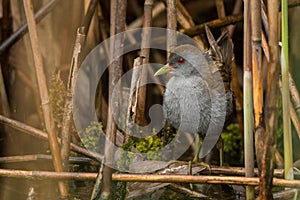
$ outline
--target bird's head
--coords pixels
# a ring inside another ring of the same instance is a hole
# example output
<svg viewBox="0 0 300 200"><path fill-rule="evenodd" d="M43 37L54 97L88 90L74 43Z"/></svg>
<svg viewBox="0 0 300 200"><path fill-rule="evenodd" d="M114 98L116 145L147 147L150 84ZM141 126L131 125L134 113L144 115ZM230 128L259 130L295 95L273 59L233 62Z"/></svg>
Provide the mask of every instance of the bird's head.
<svg viewBox="0 0 300 200"><path fill-rule="evenodd" d="M190 45L182 45L175 48L170 55L168 63L158 70L154 75L156 76L164 74L169 72L175 76L183 76L187 77L193 75L198 75L202 76L205 71L205 65L208 65L206 59L203 54L199 49L194 46Z"/></svg>

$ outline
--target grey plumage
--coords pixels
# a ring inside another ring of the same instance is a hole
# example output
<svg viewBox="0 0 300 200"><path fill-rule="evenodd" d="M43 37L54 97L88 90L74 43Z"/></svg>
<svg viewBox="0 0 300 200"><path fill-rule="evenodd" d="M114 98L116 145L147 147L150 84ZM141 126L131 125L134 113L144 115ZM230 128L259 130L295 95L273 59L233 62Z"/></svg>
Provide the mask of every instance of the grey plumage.
<svg viewBox="0 0 300 200"><path fill-rule="evenodd" d="M201 52L201 50L191 45L182 45L175 48L169 59L168 66L173 77L167 82L163 103L164 116L168 122L172 124L175 128L185 132L194 133L198 132L205 136L211 121L212 125L220 126L218 119L224 118L225 122L229 120L233 110L233 93L230 89L232 52L232 43L222 35L218 41L211 41L213 47L207 52Z"/></svg>

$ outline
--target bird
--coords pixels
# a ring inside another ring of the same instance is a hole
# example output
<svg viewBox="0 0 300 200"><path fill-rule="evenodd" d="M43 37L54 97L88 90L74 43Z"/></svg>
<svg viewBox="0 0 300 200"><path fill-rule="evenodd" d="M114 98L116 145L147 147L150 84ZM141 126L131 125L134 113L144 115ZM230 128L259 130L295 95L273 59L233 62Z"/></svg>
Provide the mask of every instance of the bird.
<svg viewBox="0 0 300 200"><path fill-rule="evenodd" d="M209 41L210 47L209 51L204 51L190 44L185 44L175 47L170 55L167 63L154 74L156 76L168 73L173 75L166 84L166 88L163 99L163 111L165 119L175 128L187 133L196 133L196 148L193 161L198 162L199 159L200 145L201 138L205 137L210 125L216 126L220 126L217 119L223 115L225 124L227 124L231 117L233 112L233 101L234 95L230 87L231 75L231 64L233 57L233 45L226 33L222 34L217 41L216 41L208 28L206 28L207 36ZM223 89L223 93L214 90L221 90ZM214 97L218 100L213 101ZM221 159L221 150L220 152L220 159ZM220 165L223 164L221 160Z"/></svg>

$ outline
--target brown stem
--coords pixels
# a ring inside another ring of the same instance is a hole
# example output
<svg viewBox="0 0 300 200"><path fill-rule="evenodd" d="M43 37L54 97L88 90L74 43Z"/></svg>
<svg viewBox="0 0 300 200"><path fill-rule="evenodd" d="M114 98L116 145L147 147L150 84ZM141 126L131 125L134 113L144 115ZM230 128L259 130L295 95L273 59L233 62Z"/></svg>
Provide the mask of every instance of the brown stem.
<svg viewBox="0 0 300 200"><path fill-rule="evenodd" d="M265 133L263 142L264 142L262 158L262 169L260 177L261 182L260 187L260 191L259 196L264 199L268 199L273 198L271 193L272 181L275 160L276 142L277 120L278 112L279 78L279 49L278 44L279 40L278 35L278 12L279 8L278 1L274 0L270 0L267 5L268 9L269 31L269 38L270 62L268 63L267 82L267 89L265 105L264 111L265 125Z"/></svg>
<svg viewBox="0 0 300 200"><path fill-rule="evenodd" d="M183 33L189 36L194 36L199 34L205 32L205 25L209 27L210 28L216 28L223 27L228 25L237 23L242 21L243 17L242 13L238 15L234 15L228 16L222 19L216 19L206 23L200 24L188 29L185 29L179 30Z"/></svg>
<svg viewBox="0 0 300 200"><path fill-rule="evenodd" d="M2 54L9 48L23 37L28 31L28 24L24 24L19 28L8 38L2 43L0 45L0 55L4 55ZM35 17L36 23L38 23L53 10L53 8L61 1L59 0L52 0L48 3L37 12L34 17Z"/></svg>
<svg viewBox="0 0 300 200"><path fill-rule="evenodd" d="M43 63L37 33L36 24L35 22L33 8L31 0L24 0L24 5L29 32L33 55L35 66L37 80L39 89L43 112L45 125L48 134L49 140L49 144L50 148L53 158L53 163L54 167L57 172L62 172L63 170L61 157L58 143L56 135L55 125L52 112L51 105L49 99L45 73L43 67ZM62 196L68 196L68 188L64 182L59 182L59 186L60 192Z"/></svg>
<svg viewBox="0 0 300 200"><path fill-rule="evenodd" d="M291 95L291 99L295 108L295 109L297 113L299 117L300 115L300 96L297 88L296 87L295 83L291 74L289 74L289 86Z"/></svg>
<svg viewBox="0 0 300 200"><path fill-rule="evenodd" d="M131 120L135 118L134 116L136 112L137 98L136 94L138 90L137 88L138 86L139 78L141 75L141 71L142 57L137 57L139 58L134 59L133 70L134 68L133 72L131 82L130 92L128 108L127 107L126 126L126 134L124 138L124 143L128 142L129 136L132 131L135 131L133 130L134 124L134 120Z"/></svg>
<svg viewBox="0 0 300 200"><path fill-rule="evenodd" d="M117 86L117 81L121 78L122 72L122 55L122 47L123 39L119 38L111 42L111 54L111 58L115 55L119 55L118 59L112 59L113 60L109 70L109 101L107 125L106 133L106 137L109 142L115 143L116 133L116 125L114 121L113 114L117 115L118 117L119 111L120 98L112 96L113 89L117 94L121 94L121 90L120 86ZM126 18L126 14L127 0L111 0L111 19L110 35L112 36L121 32L125 30ZM112 166L114 159L114 152L112 146L106 141L105 148L105 158L107 165L104 166L103 173L103 186L101 195L108 197L110 194L111 177L113 170L108 166Z"/></svg>
<svg viewBox="0 0 300 200"><path fill-rule="evenodd" d="M184 29L188 29L195 26L195 24L192 17L183 5L180 0L177 0L177 18L178 22ZM194 36L193 39L199 44L200 48L205 49L205 46L200 36Z"/></svg>
<svg viewBox="0 0 300 200"><path fill-rule="evenodd" d="M62 145L61 146L61 152L63 163L64 171L68 170L68 159L70 152L71 129L72 123L72 99L74 87L78 69L79 67L79 55L82 50L86 36L85 33L85 29L86 28L82 27L77 30L77 34L74 47L72 61L70 69L66 92L66 96L64 108L62 127L61 134Z"/></svg>
<svg viewBox="0 0 300 200"><path fill-rule="evenodd" d="M48 140L48 135L47 133L35 128L18 121L11 119L8 118L2 115L0 115L0 123L2 123L16 129L33 136L40 138L44 140ZM76 152L89 157L94 158L99 161L102 160L103 160L103 156L95 152L92 152L85 149L73 143L71 143L71 149ZM60 142L59 138L58 137L58 142Z"/></svg>
<svg viewBox="0 0 300 200"><path fill-rule="evenodd" d="M52 156L47 154L34 154L32 155L26 155L12 156L0 157L0 163L16 163L21 162L36 161L40 160L45 161L52 161ZM83 157L69 157L70 164L71 163L82 163L94 165L99 164L93 160L89 158Z"/></svg>
<svg viewBox="0 0 300 200"><path fill-rule="evenodd" d="M167 28L174 31L169 31L166 33L168 34L167 39L167 44L168 52L170 53L171 50L176 46L177 42L177 40L175 32L177 28L177 11L176 6L177 8L177 4L176 0L167 0Z"/></svg>
<svg viewBox="0 0 300 200"><path fill-rule="evenodd" d="M254 116L255 128L256 128L261 125L262 116L263 102L263 90L262 77L263 79L262 72L262 64L261 43L261 35L262 31L261 24L261 7L260 0L254 0L256 1L251 1L251 21L252 33L251 37L252 43L251 48L252 46L252 58L253 80L253 84Z"/></svg>
<svg viewBox="0 0 300 200"><path fill-rule="evenodd" d="M242 0L236 0L235 3L232 13L232 15L236 15L241 13L242 12L242 8L243 2ZM226 28L228 28L228 33L231 38L233 35L233 34L235 27L234 25L230 25Z"/></svg>
<svg viewBox="0 0 300 200"><path fill-rule="evenodd" d="M208 176L176 175L169 175L147 174L147 177L143 174L113 174L111 178L115 181L124 181L133 182L137 181L144 182L157 182L192 183L219 184L245 185L257 186L259 183L259 178L253 177L222 176ZM8 170L10 169L0 169L0 176L3 177L17 178L40 179L73 180L95 180L97 173L60 172L40 171ZM300 188L300 180L288 180L277 178L273 178L274 187L275 186L294 188Z"/></svg>
<svg viewBox="0 0 300 200"><path fill-rule="evenodd" d="M8 102L7 95L4 82L2 71L2 67L0 63L0 101L1 105L0 112L4 114L5 116L9 117L10 115L9 103Z"/></svg>
<svg viewBox="0 0 300 200"><path fill-rule="evenodd" d="M143 27L144 27L142 35L141 53L142 61L143 61L141 66L140 64L141 70L140 78L139 82L140 84L137 89L137 104L136 111L134 119L135 123L142 126L146 125L147 123L145 116L145 112L146 100L147 89L146 85L141 85L147 81L148 67L143 65L147 65L149 63L150 49L148 48L151 37L151 33L149 29L147 29L147 27L151 27L152 23L152 16L153 0L146 0L144 6L144 18Z"/></svg>
<svg viewBox="0 0 300 200"><path fill-rule="evenodd" d="M158 2L154 5L152 13L152 18L154 18L158 16L160 14L165 10L165 6L163 2ZM140 28L143 24L143 20L144 16L140 17L135 20L130 24L126 27L129 29Z"/></svg>
<svg viewBox="0 0 300 200"><path fill-rule="evenodd" d="M294 126L299 138L300 138L300 122L297 114L293 106L292 102L291 101L289 105L290 107L290 112L292 121Z"/></svg>

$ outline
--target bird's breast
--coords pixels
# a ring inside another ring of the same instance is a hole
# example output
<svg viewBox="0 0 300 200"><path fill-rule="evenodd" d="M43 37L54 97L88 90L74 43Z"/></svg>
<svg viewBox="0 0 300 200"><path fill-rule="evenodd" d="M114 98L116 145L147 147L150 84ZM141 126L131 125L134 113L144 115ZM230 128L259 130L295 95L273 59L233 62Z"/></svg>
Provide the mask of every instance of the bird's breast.
<svg viewBox="0 0 300 200"><path fill-rule="evenodd" d="M199 132L205 134L209 124L211 112L211 104L210 97L207 85L204 80L199 77L172 77L169 81L166 86L166 92L165 92L163 105L165 118L171 123L174 127L183 131L192 133Z"/></svg>

